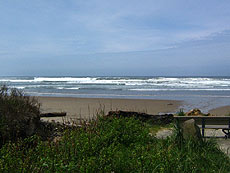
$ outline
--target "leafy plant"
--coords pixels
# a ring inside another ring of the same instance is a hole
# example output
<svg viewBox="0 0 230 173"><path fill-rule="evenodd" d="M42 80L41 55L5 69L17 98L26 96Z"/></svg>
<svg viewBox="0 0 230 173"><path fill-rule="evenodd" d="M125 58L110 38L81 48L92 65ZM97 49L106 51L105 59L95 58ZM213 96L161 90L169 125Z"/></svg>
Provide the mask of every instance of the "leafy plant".
<svg viewBox="0 0 230 173"><path fill-rule="evenodd" d="M180 109L178 113L177 111L177 115L180 116L185 116L185 114L183 110L184 109Z"/></svg>

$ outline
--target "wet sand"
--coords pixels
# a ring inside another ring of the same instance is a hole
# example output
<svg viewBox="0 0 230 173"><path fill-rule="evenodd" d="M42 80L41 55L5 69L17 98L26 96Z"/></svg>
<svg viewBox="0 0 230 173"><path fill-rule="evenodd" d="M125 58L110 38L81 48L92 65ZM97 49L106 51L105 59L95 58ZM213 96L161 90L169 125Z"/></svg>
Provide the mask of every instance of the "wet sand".
<svg viewBox="0 0 230 173"><path fill-rule="evenodd" d="M84 118L86 119L91 118L97 114L97 112L104 111L105 114L112 110L118 110L131 111L144 112L149 114L170 113L174 113L178 111L180 106L183 105L181 101L169 100L165 100L131 99L121 99L99 98L82 98L60 97L38 97L38 99L41 104L41 109L42 113L53 112L67 112L66 120L75 120L80 118ZM43 118L44 120L48 120L63 121L63 118L59 117L55 118Z"/></svg>
<svg viewBox="0 0 230 173"><path fill-rule="evenodd" d="M221 106L223 107L214 108L216 109L212 109L208 112L210 113L217 116L229 116L230 114L230 106Z"/></svg>

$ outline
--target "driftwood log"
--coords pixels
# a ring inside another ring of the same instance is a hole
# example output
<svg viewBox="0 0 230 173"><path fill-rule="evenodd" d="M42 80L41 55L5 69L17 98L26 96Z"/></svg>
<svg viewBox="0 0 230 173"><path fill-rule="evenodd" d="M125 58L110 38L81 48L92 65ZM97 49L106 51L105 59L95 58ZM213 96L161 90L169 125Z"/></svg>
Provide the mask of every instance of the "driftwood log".
<svg viewBox="0 0 230 173"><path fill-rule="evenodd" d="M40 114L41 119L43 117L62 117L66 116L66 112L54 112L52 113L46 113Z"/></svg>
<svg viewBox="0 0 230 173"><path fill-rule="evenodd" d="M139 119L143 121L150 121L154 123L161 124L168 124L172 122L173 122L174 119L173 114L154 115L143 113L127 111L110 111L107 116L124 117L134 117Z"/></svg>

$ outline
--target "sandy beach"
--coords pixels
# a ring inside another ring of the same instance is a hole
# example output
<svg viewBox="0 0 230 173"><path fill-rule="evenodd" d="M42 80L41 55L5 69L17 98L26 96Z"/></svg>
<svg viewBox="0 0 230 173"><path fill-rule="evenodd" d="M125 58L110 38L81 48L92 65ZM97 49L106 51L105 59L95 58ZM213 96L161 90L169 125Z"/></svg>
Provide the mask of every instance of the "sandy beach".
<svg viewBox="0 0 230 173"><path fill-rule="evenodd" d="M230 106L221 106L223 107L214 108L216 109L211 109L209 112L214 115L219 116L229 116L230 114Z"/></svg>
<svg viewBox="0 0 230 173"><path fill-rule="evenodd" d="M112 110L120 110L129 111L144 112L150 114L173 113L178 112L180 108L183 104L183 101L169 100L161 100L139 99L125 99L103 98L85 98L63 97L37 97L39 102L41 103L41 113L56 112L66 112L67 114L66 119L69 120L71 119L74 120L81 118L87 119L95 116L98 112L102 111L106 114ZM222 106L208 111L210 114L218 116L224 116L230 114L230 106ZM63 118L59 117L53 118L43 118L44 120L48 120L63 121Z"/></svg>
<svg viewBox="0 0 230 173"><path fill-rule="evenodd" d="M111 110L121 110L132 111L143 112L151 114L168 113L173 113L179 111L179 106L182 105L182 101L169 100L165 100L131 99L121 99L99 98L81 98L61 97L38 97L38 100L41 104L41 109L42 113L53 112L67 112L67 119L72 119L74 120L80 118L91 118L95 115L102 110L106 113ZM48 120L63 121L63 119L59 117L60 118L42 118Z"/></svg>

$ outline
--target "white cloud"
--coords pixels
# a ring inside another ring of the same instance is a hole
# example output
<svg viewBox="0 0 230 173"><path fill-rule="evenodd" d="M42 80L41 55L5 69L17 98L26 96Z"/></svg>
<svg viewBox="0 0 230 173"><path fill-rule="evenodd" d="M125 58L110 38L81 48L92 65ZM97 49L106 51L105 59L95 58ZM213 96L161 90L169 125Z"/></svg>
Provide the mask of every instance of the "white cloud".
<svg viewBox="0 0 230 173"><path fill-rule="evenodd" d="M166 49L169 47L173 47L178 44L184 44L189 41L210 39L214 35L230 29L229 9L230 5L229 1L224 1L212 0L207 2L203 1L165 0L166 1L152 0L141 1L139 0L118 0L110 1L104 0L74 1L64 1L58 0L54 2L40 0L32 3L28 1L23 0L15 4L7 3L8 7L3 10L5 13L11 11L13 7L16 7L12 16L8 15L8 20L4 20L0 29L0 45L3 45L4 51L12 53L18 51L25 52L60 54L70 54L110 52L150 51L153 50ZM11 25L17 26L21 29L12 29ZM15 23L15 16L18 21L17 25ZM0 11L4 7L0 6Z"/></svg>

